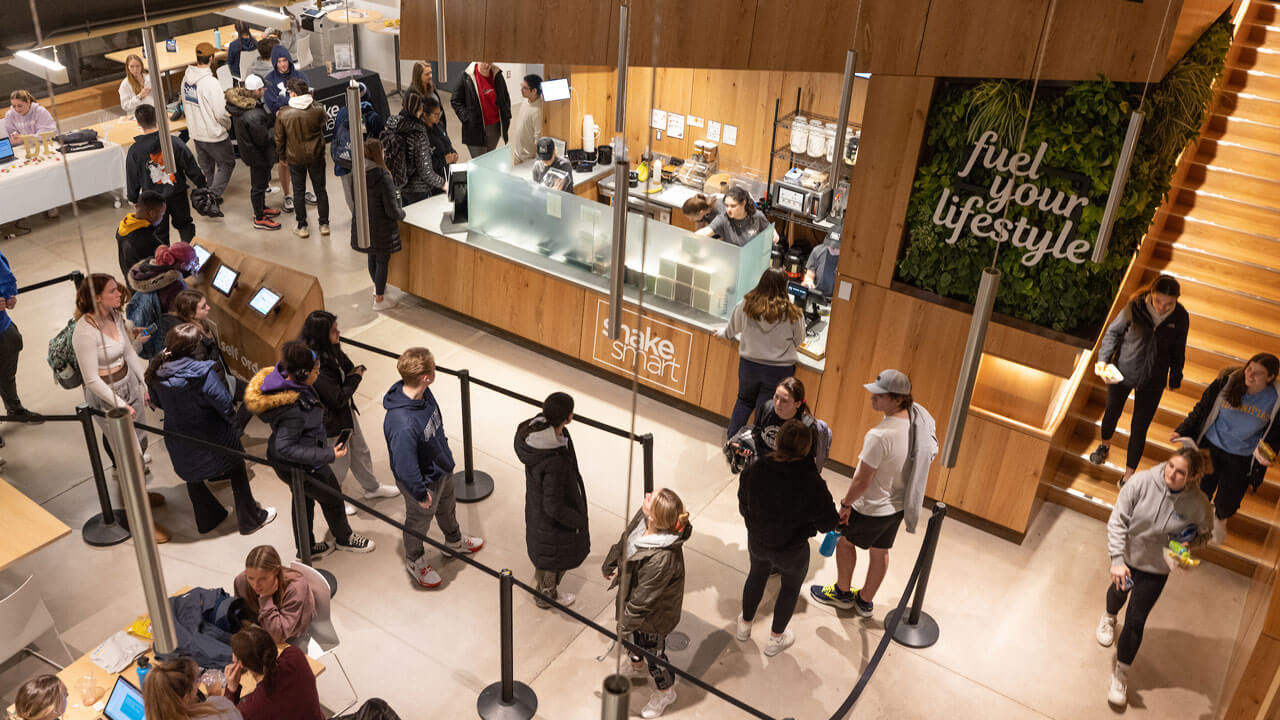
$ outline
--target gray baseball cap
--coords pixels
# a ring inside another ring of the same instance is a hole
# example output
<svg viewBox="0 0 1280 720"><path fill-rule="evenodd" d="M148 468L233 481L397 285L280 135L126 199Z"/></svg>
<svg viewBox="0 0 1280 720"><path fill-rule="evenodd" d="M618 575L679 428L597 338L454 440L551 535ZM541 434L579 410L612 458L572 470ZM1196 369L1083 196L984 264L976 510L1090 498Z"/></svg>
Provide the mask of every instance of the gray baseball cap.
<svg viewBox="0 0 1280 720"><path fill-rule="evenodd" d="M911 393L911 383L906 374L894 369L886 369L877 375L875 382L864 384L864 388L875 394L887 394L906 395Z"/></svg>

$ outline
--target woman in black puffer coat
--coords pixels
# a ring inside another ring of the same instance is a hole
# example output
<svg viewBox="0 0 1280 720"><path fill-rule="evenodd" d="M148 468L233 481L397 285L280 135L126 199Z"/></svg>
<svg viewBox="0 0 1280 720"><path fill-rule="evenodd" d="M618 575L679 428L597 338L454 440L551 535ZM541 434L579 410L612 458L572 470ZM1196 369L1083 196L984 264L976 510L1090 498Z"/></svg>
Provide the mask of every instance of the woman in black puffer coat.
<svg viewBox="0 0 1280 720"><path fill-rule="evenodd" d="M382 142L375 138L364 140L366 188L369 222L369 247L360 247L356 224L352 224L351 246L354 250L367 254L369 274L374 285L374 310L381 310L392 306L385 299L385 291L388 275L390 255L401 250L399 223L405 216L394 182L386 166Z"/></svg>

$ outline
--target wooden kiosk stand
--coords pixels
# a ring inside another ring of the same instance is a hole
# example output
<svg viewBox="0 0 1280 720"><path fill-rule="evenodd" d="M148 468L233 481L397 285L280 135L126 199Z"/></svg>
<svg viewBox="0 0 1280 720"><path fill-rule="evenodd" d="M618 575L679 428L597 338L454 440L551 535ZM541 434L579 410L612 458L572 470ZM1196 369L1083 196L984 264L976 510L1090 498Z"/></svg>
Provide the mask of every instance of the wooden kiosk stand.
<svg viewBox="0 0 1280 720"><path fill-rule="evenodd" d="M195 242L213 252L190 284L204 293L210 306L210 318L217 326L220 344L225 358L233 374L247 381L262 368L276 364L280 347L289 340L297 337L309 312L325 308L323 294L318 278L229 247L197 238ZM280 301L265 317L250 307L250 301L263 286L280 295ZM213 279L221 265L226 265L239 273L237 281L228 296L212 286Z"/></svg>

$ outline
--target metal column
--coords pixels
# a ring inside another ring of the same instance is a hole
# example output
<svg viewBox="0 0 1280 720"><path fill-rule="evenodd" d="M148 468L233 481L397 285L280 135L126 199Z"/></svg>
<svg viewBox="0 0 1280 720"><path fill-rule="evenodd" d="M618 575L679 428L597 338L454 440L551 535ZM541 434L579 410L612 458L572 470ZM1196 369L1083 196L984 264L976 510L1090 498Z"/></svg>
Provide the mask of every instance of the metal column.
<svg viewBox="0 0 1280 720"><path fill-rule="evenodd" d="M969 333L966 344L942 452L942 466L948 468L954 468L957 460L969 406L995 298L998 290L1001 273L994 267L987 267L983 271L979 290L975 304Z"/></svg>
<svg viewBox="0 0 1280 720"><path fill-rule="evenodd" d="M351 151L350 151L354 215L352 221L355 225L357 244L359 248L367 250L370 246L366 174L364 170L364 137L359 84L352 78L346 89L346 105L348 112L348 122Z"/></svg>
<svg viewBox="0 0 1280 720"><path fill-rule="evenodd" d="M619 26L615 130L614 165L613 228L610 270L610 303L608 327L609 338L616 340L620 335L625 272L627 214L629 202L629 158L627 153L625 132L626 120L627 75L629 44L629 5L623 3L619 9Z"/></svg>
<svg viewBox="0 0 1280 720"><path fill-rule="evenodd" d="M152 86L153 104L156 114L157 130L166 172L175 175L177 171L170 135L169 120L164 92L164 86L167 80L159 71L153 27L144 27L142 31L145 55Z"/></svg>
<svg viewBox="0 0 1280 720"><path fill-rule="evenodd" d="M845 166L843 160L845 148L845 139L851 102L852 91L855 78L855 67L857 59L857 51L850 48L847 52L842 87L842 91L833 152L830 185L833 190L837 188Z"/></svg>

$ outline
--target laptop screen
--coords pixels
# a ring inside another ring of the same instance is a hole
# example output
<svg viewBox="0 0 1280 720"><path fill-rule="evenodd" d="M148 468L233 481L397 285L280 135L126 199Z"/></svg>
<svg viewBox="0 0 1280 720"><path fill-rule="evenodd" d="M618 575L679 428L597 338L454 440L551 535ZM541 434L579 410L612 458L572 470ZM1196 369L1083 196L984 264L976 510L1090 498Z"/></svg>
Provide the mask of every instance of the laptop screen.
<svg viewBox="0 0 1280 720"><path fill-rule="evenodd" d="M10 138L6 136L7 137L0 138L0 162L4 162L14 158L14 153L12 147Z"/></svg>
<svg viewBox="0 0 1280 720"><path fill-rule="evenodd" d="M104 709L105 720L145 720L142 692L122 676L118 676L114 686Z"/></svg>

